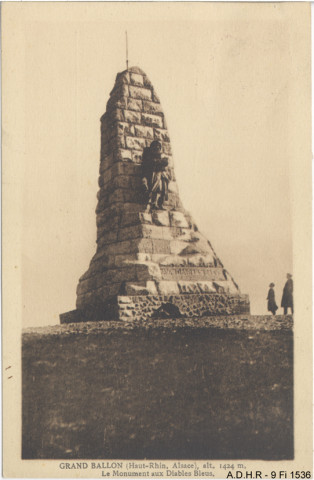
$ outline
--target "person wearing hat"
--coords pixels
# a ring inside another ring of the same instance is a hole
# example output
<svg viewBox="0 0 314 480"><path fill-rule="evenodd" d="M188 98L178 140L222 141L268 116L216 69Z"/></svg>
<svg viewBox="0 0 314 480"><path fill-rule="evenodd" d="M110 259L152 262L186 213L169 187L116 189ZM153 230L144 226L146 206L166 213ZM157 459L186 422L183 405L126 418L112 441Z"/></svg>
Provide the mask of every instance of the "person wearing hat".
<svg viewBox="0 0 314 480"><path fill-rule="evenodd" d="M276 315L276 310L277 312L278 307L275 300L275 293L273 288L275 285L274 283L270 283L269 287L268 295L267 297L268 303L267 305L268 311L271 311L273 315Z"/></svg>
<svg viewBox="0 0 314 480"><path fill-rule="evenodd" d="M281 304L284 310L284 315L286 315L288 311L288 307L289 309L290 307L292 315L294 313L293 304L293 284L292 275L288 273L287 276L287 280L284 287L283 292Z"/></svg>

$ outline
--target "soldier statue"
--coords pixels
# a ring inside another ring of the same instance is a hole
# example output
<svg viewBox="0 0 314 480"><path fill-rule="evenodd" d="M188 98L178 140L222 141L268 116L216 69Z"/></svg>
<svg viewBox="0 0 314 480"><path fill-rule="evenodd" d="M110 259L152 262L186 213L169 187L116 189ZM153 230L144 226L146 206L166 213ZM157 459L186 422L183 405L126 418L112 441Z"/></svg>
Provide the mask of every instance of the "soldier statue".
<svg viewBox="0 0 314 480"><path fill-rule="evenodd" d="M168 199L168 185L171 179L171 175L168 166L168 159L161 156L162 144L158 141L152 141L149 147L144 149L143 155L142 172L142 182L145 199L145 201L150 209L164 209L163 205Z"/></svg>

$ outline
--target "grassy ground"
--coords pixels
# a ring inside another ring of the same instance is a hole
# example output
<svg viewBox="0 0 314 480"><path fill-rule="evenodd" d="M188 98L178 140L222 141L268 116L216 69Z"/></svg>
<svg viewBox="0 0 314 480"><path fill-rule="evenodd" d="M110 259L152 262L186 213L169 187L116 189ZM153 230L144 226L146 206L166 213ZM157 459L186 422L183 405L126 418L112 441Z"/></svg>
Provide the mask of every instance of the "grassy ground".
<svg viewBox="0 0 314 480"><path fill-rule="evenodd" d="M252 330L220 330L216 328L196 328L160 329L148 328L89 330L77 332L37 335L33 333L25 334L23 340L23 458L88 458L211 459L285 459L293 457L293 337L290 329L268 331Z"/></svg>

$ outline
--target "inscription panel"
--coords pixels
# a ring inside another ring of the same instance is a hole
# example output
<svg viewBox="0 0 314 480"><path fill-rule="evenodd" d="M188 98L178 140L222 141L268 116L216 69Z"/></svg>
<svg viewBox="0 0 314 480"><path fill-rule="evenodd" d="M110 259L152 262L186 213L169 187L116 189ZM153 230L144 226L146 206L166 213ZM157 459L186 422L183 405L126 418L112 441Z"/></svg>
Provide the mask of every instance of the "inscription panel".
<svg viewBox="0 0 314 480"><path fill-rule="evenodd" d="M192 281L197 280L210 280L208 281L217 280L227 280L224 276L222 268L210 267L204 267L182 266L164 266L160 265L160 269L162 277L162 279L167 280L183 280L183 279Z"/></svg>

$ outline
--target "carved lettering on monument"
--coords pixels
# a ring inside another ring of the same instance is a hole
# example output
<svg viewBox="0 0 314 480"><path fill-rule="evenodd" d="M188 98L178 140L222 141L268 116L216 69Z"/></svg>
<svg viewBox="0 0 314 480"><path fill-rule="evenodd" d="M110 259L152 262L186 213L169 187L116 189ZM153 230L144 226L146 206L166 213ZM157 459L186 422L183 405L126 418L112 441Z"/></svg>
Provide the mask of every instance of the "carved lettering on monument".
<svg viewBox="0 0 314 480"><path fill-rule="evenodd" d="M160 265L160 269L163 280L177 280L184 279L193 281L196 280L206 280L210 281L215 280L220 280L224 281L225 279L222 268L208 267L189 267L181 266L183 267L171 266L164 266Z"/></svg>

